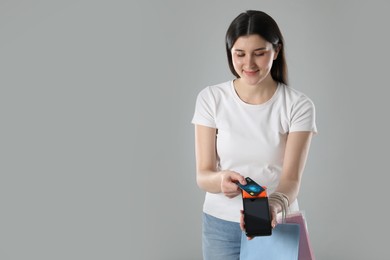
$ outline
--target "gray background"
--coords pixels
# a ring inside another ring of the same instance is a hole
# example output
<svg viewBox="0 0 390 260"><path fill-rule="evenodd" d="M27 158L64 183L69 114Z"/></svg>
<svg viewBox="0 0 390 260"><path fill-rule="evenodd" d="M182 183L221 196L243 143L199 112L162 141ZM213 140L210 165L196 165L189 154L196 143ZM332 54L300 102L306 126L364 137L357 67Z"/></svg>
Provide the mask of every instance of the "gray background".
<svg viewBox="0 0 390 260"><path fill-rule="evenodd" d="M307 94L316 103L319 134L314 138L300 193L300 206L306 213L313 248L318 259L389 259L387 214L388 164L388 78L390 37L387 29L389 4L384 1L226 1L149 1L1 0L0 5L0 159L0 260L41 259L201 259L201 210L204 193L196 187L192 116L196 95L205 86L231 79L224 52L224 35L228 25L239 12L249 9L265 10L277 20L285 36L291 86Z"/></svg>

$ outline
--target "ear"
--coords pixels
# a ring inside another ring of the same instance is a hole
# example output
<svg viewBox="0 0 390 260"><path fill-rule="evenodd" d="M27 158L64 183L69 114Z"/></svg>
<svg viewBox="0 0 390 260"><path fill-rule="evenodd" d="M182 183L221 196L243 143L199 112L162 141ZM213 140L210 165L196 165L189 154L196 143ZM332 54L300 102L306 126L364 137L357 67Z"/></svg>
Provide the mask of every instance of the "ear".
<svg viewBox="0 0 390 260"><path fill-rule="evenodd" d="M273 60L276 60L280 51L281 47L281 44L278 44L276 48L275 47L275 51L274 55Z"/></svg>

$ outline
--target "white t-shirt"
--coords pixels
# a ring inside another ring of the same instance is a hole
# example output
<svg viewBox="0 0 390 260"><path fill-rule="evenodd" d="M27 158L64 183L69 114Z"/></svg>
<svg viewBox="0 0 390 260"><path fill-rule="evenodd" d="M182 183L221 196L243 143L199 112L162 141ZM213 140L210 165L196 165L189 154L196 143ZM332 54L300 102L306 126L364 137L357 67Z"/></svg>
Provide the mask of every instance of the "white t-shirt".
<svg viewBox="0 0 390 260"><path fill-rule="evenodd" d="M298 131L308 131L317 132L315 120L315 108L313 102L304 94L280 83L271 99L261 105L253 105L243 102L237 94L234 88L233 81L223 83L205 88L198 94L195 111L192 122L194 124L217 128L216 146L217 152L217 170L228 170L235 171L246 177L250 177L262 186L266 186L268 195L274 192L279 182L283 163L284 152L288 133ZM203 208L204 212L218 218L230 221L239 222L242 205L242 199L240 195L232 199L228 198L222 193L215 194L207 192ZM290 204L290 211L298 210L298 205L296 201Z"/></svg>

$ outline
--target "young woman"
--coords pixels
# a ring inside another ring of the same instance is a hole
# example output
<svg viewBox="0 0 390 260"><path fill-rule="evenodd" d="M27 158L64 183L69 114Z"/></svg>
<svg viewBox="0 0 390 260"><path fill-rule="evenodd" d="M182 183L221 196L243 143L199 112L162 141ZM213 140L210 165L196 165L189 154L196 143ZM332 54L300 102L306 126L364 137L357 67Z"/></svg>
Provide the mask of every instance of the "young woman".
<svg viewBox="0 0 390 260"><path fill-rule="evenodd" d="M297 199L303 171L308 153L312 135L316 130L314 105L307 96L287 85L287 70L285 58L283 37L275 20L264 12L251 10L240 14L233 20L226 34L226 47L229 67L236 79L202 89L197 98L195 112L192 122L195 126L195 134L197 181L198 186L206 192L203 210L203 254L205 260L222 260L239 259L241 234L245 227L241 216L242 204L241 192L236 183L246 184L245 177L249 177L261 185L267 187L267 192L270 198L277 195L286 201L290 211L298 211ZM276 216L281 210L281 205L270 199L270 210L272 218L272 226L276 226Z"/></svg>

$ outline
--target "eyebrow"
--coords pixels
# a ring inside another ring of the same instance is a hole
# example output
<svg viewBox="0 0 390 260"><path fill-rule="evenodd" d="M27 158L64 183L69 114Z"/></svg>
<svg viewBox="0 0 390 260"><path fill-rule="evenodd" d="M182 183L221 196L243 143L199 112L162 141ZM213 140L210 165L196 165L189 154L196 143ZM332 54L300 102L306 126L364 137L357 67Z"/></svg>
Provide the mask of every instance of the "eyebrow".
<svg viewBox="0 0 390 260"><path fill-rule="evenodd" d="M258 48L252 51L268 50L267 49L266 47L260 47L262 48ZM239 51L244 52L244 50L238 49L234 49L235 51Z"/></svg>

